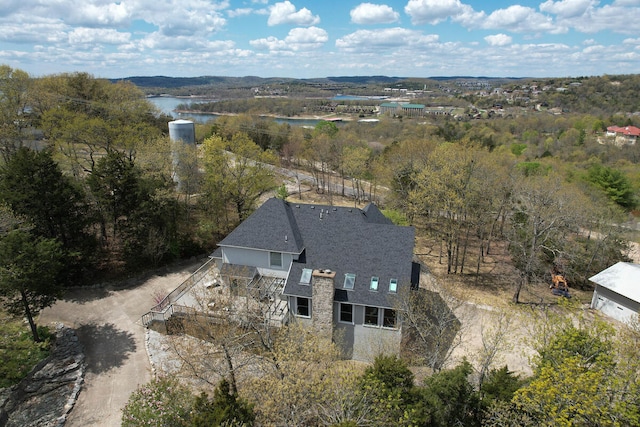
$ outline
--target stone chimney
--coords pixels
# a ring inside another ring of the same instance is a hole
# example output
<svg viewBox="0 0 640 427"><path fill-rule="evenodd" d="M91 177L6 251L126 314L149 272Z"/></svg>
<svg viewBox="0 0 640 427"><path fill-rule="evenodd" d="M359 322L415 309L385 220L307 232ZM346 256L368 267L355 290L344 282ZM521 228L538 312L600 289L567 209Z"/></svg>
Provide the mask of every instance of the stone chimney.
<svg viewBox="0 0 640 427"><path fill-rule="evenodd" d="M326 338L332 341L333 335L333 312L334 284L335 272L328 270L313 270L312 275L312 326L320 338Z"/></svg>

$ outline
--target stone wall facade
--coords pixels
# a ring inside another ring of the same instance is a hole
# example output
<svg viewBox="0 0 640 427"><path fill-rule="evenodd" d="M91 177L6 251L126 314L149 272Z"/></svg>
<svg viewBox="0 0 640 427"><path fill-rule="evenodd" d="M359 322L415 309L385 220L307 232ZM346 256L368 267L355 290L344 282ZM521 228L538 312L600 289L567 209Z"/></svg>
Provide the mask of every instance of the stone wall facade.
<svg viewBox="0 0 640 427"><path fill-rule="evenodd" d="M311 314L313 327L319 337L327 339L331 341L333 337L333 313L334 283L335 273L327 270L314 270L312 273L312 307Z"/></svg>

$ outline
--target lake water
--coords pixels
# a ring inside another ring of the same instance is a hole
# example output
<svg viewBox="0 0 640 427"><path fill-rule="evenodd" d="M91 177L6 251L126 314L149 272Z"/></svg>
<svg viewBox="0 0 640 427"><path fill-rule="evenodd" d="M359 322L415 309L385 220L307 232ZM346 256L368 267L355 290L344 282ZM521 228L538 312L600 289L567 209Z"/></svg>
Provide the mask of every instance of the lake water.
<svg viewBox="0 0 640 427"><path fill-rule="evenodd" d="M205 123L212 120L215 120L218 116L207 114L178 113L174 111L177 106L181 104L198 103L203 103L210 102L213 100L187 98L165 97L149 97L148 100L164 113L176 119L191 119L197 123Z"/></svg>
<svg viewBox="0 0 640 427"><path fill-rule="evenodd" d="M149 97L148 100L164 113L176 119L187 119L192 120L196 123L205 123L216 120L221 115L213 114L179 113L174 111L177 106L181 104L198 103L203 103L212 102L213 100L202 99L167 97ZM298 119L274 118L273 120L280 124L285 123L296 126L314 126L321 120L315 119Z"/></svg>

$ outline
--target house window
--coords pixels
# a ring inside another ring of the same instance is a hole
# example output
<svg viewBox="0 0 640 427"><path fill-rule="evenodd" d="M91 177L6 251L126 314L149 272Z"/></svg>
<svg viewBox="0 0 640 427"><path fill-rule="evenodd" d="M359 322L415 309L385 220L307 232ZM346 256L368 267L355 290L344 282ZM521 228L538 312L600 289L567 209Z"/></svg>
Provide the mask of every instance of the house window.
<svg viewBox="0 0 640 427"><path fill-rule="evenodd" d="M364 323L365 325L374 326L378 326L378 309L379 308L375 307L366 306L365 309L364 319Z"/></svg>
<svg viewBox="0 0 640 427"><path fill-rule="evenodd" d="M370 286L370 290L375 291L379 290L378 289L379 278L375 276L374 275L371 279Z"/></svg>
<svg viewBox="0 0 640 427"><path fill-rule="evenodd" d="M282 267L282 253L276 252L270 252L270 266L273 267Z"/></svg>
<svg viewBox="0 0 640 427"><path fill-rule="evenodd" d="M311 281L312 269L304 268L302 271L300 282L302 284L310 284Z"/></svg>
<svg viewBox="0 0 640 427"><path fill-rule="evenodd" d="M307 298L301 297L297 297L296 306L296 312L297 316L310 317L310 308L309 299Z"/></svg>
<svg viewBox="0 0 640 427"><path fill-rule="evenodd" d="M389 285L389 292L394 293L398 292L397 291L397 279L391 279Z"/></svg>
<svg viewBox="0 0 640 427"><path fill-rule="evenodd" d="M344 288L347 289L353 289L354 287L356 274L347 273L346 275L345 273Z"/></svg>
<svg viewBox="0 0 640 427"><path fill-rule="evenodd" d="M383 327L390 328L396 328L396 323L397 321L396 314L395 310L391 309L385 308L383 314Z"/></svg>
<svg viewBox="0 0 640 427"><path fill-rule="evenodd" d="M340 321L343 322L349 323L353 323L353 305L349 304L341 303L340 306Z"/></svg>

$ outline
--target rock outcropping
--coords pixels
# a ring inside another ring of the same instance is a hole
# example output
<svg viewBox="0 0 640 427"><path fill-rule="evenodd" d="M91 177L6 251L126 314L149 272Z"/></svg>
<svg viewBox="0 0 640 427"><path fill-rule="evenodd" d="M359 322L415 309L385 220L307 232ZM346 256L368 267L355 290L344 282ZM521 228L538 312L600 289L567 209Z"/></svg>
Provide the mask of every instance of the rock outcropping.
<svg viewBox="0 0 640 427"><path fill-rule="evenodd" d="M36 426L40 427L61 426L65 424L67 416L73 407L82 386L85 371L84 354L82 346L79 342L75 331L59 324L56 330L56 339L50 355L36 366L28 376L18 384L0 393L0 427Z"/></svg>

